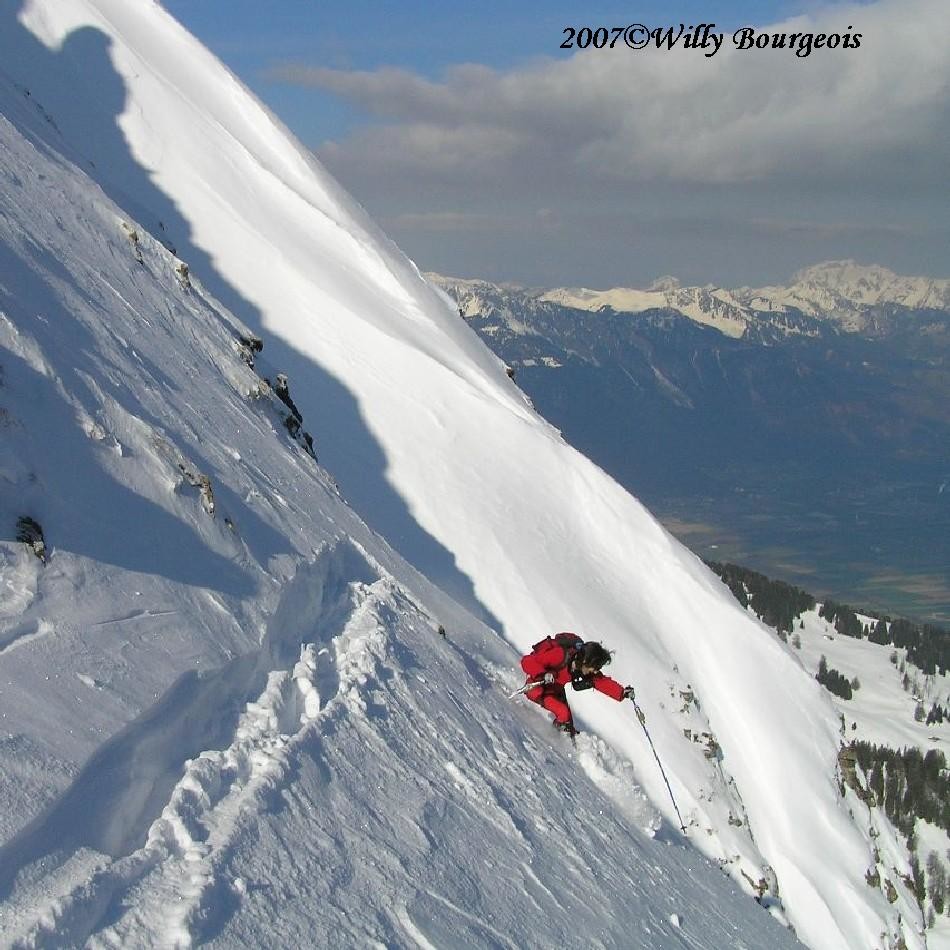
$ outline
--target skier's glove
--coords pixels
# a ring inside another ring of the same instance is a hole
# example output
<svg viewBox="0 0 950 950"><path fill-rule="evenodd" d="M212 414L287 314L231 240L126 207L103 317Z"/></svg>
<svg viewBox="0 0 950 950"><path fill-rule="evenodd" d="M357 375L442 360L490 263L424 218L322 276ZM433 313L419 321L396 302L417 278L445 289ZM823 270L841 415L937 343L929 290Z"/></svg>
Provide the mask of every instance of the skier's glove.
<svg viewBox="0 0 950 950"><path fill-rule="evenodd" d="M554 674L550 672L546 672L540 681L545 684L550 684L554 682L555 678Z"/></svg>
<svg viewBox="0 0 950 950"><path fill-rule="evenodd" d="M634 702L636 698L635 694L635 690L633 686L626 686L623 691L623 699L629 699Z"/></svg>

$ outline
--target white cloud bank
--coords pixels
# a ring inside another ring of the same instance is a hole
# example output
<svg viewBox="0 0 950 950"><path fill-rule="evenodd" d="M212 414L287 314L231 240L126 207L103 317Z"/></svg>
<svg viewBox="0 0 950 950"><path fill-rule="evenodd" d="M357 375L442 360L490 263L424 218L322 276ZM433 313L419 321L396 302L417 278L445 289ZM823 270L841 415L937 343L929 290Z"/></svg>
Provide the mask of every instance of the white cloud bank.
<svg viewBox="0 0 950 950"><path fill-rule="evenodd" d="M873 4L834 4L761 30L771 33L860 33L860 48L816 49L804 59L788 48L738 50L729 34L714 57L695 49L587 49L566 59L544 58L504 72L473 64L456 66L435 80L401 69L354 71L285 64L270 75L336 95L370 118L348 135L318 147L318 155L428 270L537 282L627 282L669 272L693 281L753 283L786 279L797 269L823 259L851 257L903 271L945 276L945 255L935 250L946 241L950 150L950 4L946 0L882 0ZM499 220L494 240L485 224ZM445 241L446 231L455 231L457 243Z"/></svg>
<svg viewBox="0 0 950 950"><path fill-rule="evenodd" d="M860 49L816 49L805 59L788 49L738 50L728 36L716 56L707 57L699 50L617 49L585 50L567 60L543 60L506 73L475 65L455 66L438 83L392 67L366 72L283 65L273 73L284 80L330 91L384 120L322 150L331 165L375 163L437 175L522 176L542 165L548 175L570 171L603 180L735 183L777 176L808 179L855 174L855 164L882 177L898 172L893 159L919 155L913 174L946 168L950 144L946 121L950 114L950 4L942 0L887 0L868 6L836 6L766 28L767 33L861 33Z"/></svg>

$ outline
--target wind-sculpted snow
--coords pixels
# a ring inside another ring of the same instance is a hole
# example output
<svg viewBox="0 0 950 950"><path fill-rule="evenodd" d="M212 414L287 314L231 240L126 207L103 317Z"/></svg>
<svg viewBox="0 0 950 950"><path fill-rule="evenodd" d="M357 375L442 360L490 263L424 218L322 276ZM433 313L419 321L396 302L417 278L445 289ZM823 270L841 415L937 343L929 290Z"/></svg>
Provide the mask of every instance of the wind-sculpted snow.
<svg viewBox="0 0 950 950"><path fill-rule="evenodd" d="M138 849L108 856L92 848L57 847L40 862L23 859L62 809L76 819L87 811L74 794L2 854L19 874L4 903L0 937L16 946L190 946L198 944L282 946L417 945L525 946L542 934L566 946L719 946L794 945L792 939L684 844L656 831L661 825L630 773L598 739L581 737L578 755L594 783L573 769L568 747L552 748L548 727L534 710L514 711L503 697L517 679L489 645L480 663L434 629L432 618L387 576L369 583L370 565L356 551L326 554L290 582L272 621L283 628L293 614L315 639L303 644L296 664L268 673L264 690L239 716L226 744L189 759ZM135 745L181 728L177 718L151 714ZM114 787L110 808L122 815L124 798L137 797L135 781ZM367 580L344 583L343 563L358 567ZM115 779L115 771L98 762L95 770ZM240 675L235 667L214 678Z"/></svg>
<svg viewBox="0 0 950 950"><path fill-rule="evenodd" d="M905 884L894 907L864 880L875 854L866 823L852 820L835 778L839 726L833 709L791 653L736 607L729 592L622 490L548 427L458 315L274 119L155 3L59 0L0 10L0 199L1 521L28 515L43 525L48 564L4 540L0 588L15 593L17 609L0 617L0 720L11 737L0 779L0 926L6 943L131 945L220 941L222 945L782 946L793 938L748 896L749 891L812 946L879 945L915 918ZM572 628L617 651L611 674L634 684L692 840L677 835L667 790L631 705L578 693L575 706L585 734L575 757L525 701L509 702L519 651L553 630ZM323 469L290 432L287 402L275 396L276 373L285 373Z"/></svg>
<svg viewBox="0 0 950 950"><path fill-rule="evenodd" d="M93 873L85 880L69 879L66 894L37 893L28 887L21 898L15 889L7 917L22 921L17 939L29 945L89 942L93 946L139 945L190 946L195 932L230 908L243 887L239 878L221 878L244 821L270 809L267 800L284 784L294 751L333 709L338 696L356 688L366 673L367 655L378 626L367 620L383 581L373 587L354 581L340 589L338 602L324 605L325 615L314 616L316 639L301 646L299 659L290 669L269 671L264 691L240 714L229 743L223 749L207 749L184 764L183 774L170 792L161 813L147 828L144 845L111 861L98 856L89 863ZM135 734L136 747L159 735L171 746L181 748L180 718L150 715L147 734ZM326 566L324 559L306 574L304 587L297 577L287 596L299 601L303 587L320 604ZM109 803L112 814L123 814L122 800L136 796L135 781L150 784L150 776L141 774L111 790L115 795ZM217 681L234 677L233 691L245 692L243 671L237 665L213 677ZM72 800L67 809L72 818L89 811L81 801ZM196 684L196 691L222 693L222 683ZM114 775L115 770L96 762L95 770ZM171 691L175 702L182 702L179 689ZM287 622L280 609L275 620ZM340 633L331 634L342 623Z"/></svg>

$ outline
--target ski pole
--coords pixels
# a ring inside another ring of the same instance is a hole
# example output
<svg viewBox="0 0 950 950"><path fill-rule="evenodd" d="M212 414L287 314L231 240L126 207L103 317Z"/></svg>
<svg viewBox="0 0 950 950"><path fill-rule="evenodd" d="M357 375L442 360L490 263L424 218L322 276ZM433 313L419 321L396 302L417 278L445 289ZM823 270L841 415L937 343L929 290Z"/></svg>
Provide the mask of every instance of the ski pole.
<svg viewBox="0 0 950 950"><path fill-rule="evenodd" d="M636 699L631 696L637 716L660 770L667 788L675 811L679 820L681 830L685 836L687 831L677 805L669 782L651 737L645 725L645 716L636 701Z"/></svg>
<svg viewBox="0 0 950 950"><path fill-rule="evenodd" d="M524 694L529 690L540 685L544 685L544 679L536 681L531 681L527 682L521 687L509 694L510 699L520 694Z"/></svg>

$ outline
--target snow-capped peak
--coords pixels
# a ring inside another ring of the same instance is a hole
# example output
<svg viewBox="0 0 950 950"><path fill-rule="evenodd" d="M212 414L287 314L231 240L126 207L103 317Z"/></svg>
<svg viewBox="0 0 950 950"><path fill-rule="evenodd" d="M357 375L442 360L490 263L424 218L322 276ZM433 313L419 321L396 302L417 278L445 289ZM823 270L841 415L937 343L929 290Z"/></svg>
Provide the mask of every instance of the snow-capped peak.
<svg viewBox="0 0 950 950"><path fill-rule="evenodd" d="M769 287L747 292L786 306L794 307L810 315L836 317L852 323L867 309L891 304L912 309L950 310L950 281L923 277L902 276L882 266L858 264L850 259L818 264L798 272L787 287Z"/></svg>
<svg viewBox="0 0 950 950"><path fill-rule="evenodd" d="M678 290L683 286L680 280L670 275L666 275L656 279L647 287L647 291L662 292L668 292Z"/></svg>

